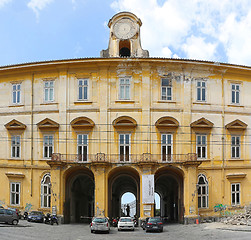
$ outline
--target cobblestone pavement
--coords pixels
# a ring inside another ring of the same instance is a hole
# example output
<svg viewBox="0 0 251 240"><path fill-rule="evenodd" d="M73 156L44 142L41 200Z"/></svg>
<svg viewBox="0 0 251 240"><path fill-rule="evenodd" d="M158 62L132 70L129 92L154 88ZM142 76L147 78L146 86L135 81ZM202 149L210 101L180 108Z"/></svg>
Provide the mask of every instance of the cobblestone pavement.
<svg viewBox="0 0 251 240"><path fill-rule="evenodd" d="M209 239L222 239L235 240L239 239L244 240L251 240L251 227L231 226L220 223L210 223L195 225L169 224L164 226L164 233L146 233L140 228L136 228L134 232L128 231L122 231L118 232L116 228L111 228L110 234L91 234L90 232L89 225L83 224L72 224L52 225L54 226L38 223L30 223L22 219L17 226L15 226L4 224L0 224L0 240L31 240L35 239L37 240L41 239L46 240L72 240L95 239L99 240L114 239L124 240L137 239L154 239L163 240L169 239L173 240L180 239L184 240Z"/></svg>

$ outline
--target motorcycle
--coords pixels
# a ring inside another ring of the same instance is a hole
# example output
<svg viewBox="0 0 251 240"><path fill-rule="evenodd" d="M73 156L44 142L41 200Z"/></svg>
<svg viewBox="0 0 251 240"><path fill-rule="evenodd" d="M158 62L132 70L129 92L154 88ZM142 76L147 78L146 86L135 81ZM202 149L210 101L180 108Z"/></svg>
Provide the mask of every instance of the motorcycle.
<svg viewBox="0 0 251 240"><path fill-rule="evenodd" d="M58 219L56 215L52 215L51 217L51 221L50 223L52 226L55 222L58 226Z"/></svg>
<svg viewBox="0 0 251 240"><path fill-rule="evenodd" d="M48 214L44 217L44 223L53 225L55 222L58 226L58 219L56 215L51 215L50 213L46 213Z"/></svg>
<svg viewBox="0 0 251 240"><path fill-rule="evenodd" d="M112 221L112 225L113 227L117 227L117 219L115 217Z"/></svg>
<svg viewBox="0 0 251 240"><path fill-rule="evenodd" d="M47 213L45 217L44 218L44 223L46 224L50 224L51 220L51 216L50 213Z"/></svg>

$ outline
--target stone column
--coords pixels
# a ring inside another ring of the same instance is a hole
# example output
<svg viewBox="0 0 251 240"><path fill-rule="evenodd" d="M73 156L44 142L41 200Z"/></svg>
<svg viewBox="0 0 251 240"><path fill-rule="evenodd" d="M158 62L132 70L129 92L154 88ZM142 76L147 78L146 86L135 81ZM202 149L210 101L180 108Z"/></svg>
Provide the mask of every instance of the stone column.
<svg viewBox="0 0 251 240"><path fill-rule="evenodd" d="M95 198L94 215L97 216L103 216L107 217L108 215L108 186L107 182L108 182L107 178L106 169L106 165L101 163L98 163L94 165L92 170L93 170L95 181Z"/></svg>
<svg viewBox="0 0 251 240"><path fill-rule="evenodd" d="M195 223L195 221L198 217L198 195L197 184L198 168L198 164L189 164L189 163L185 165L184 178L184 223L186 224L191 223Z"/></svg>
<svg viewBox="0 0 251 240"><path fill-rule="evenodd" d="M64 167L65 164L59 161L49 160L51 161L47 161L51 168L51 210L52 213L57 212L55 213L59 216L63 216L63 205L62 207L63 198L62 200L63 195L61 193L61 168Z"/></svg>

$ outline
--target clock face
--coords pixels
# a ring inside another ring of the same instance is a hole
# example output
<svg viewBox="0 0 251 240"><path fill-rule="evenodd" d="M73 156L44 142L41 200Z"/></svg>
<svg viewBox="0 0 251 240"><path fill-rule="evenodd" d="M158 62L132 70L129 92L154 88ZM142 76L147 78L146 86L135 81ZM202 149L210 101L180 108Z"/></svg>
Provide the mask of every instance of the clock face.
<svg viewBox="0 0 251 240"><path fill-rule="evenodd" d="M128 39L132 37L136 34L136 28L134 24L131 20L127 19L121 19L121 20L115 23L114 28L114 33L117 38L122 39Z"/></svg>

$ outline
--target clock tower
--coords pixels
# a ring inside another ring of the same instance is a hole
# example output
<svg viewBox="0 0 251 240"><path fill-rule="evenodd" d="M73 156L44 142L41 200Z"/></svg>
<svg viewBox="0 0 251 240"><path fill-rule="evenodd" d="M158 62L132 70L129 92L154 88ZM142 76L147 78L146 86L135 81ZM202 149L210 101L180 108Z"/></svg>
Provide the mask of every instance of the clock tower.
<svg viewBox="0 0 251 240"><path fill-rule="evenodd" d="M108 26L110 29L110 33L108 49L100 51L100 57L134 57L145 58L149 57L149 53L147 50L143 50L141 46L140 35L140 28L142 24L141 20L135 15L129 12L120 12L112 17L109 21Z"/></svg>

